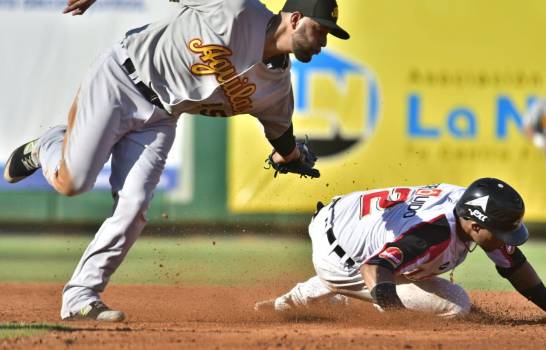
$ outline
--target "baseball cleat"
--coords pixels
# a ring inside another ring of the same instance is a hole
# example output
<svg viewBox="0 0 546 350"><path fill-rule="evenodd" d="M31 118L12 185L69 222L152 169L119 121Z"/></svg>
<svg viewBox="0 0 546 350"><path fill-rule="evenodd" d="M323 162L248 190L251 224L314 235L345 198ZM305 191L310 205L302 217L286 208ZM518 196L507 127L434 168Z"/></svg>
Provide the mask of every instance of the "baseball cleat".
<svg viewBox="0 0 546 350"><path fill-rule="evenodd" d="M258 312L270 312L275 311L275 299L270 299L272 300L268 300L257 302L256 302L254 306L254 310Z"/></svg>
<svg viewBox="0 0 546 350"><path fill-rule="evenodd" d="M254 310L260 312L285 312L290 310L294 308L294 304L289 296L284 295L277 298L264 301L257 302L254 307Z"/></svg>
<svg viewBox="0 0 546 350"><path fill-rule="evenodd" d="M77 313L63 320L67 321L90 320L108 322L120 322L125 319L125 315L122 311L112 310L101 301L99 300L91 303L87 306L83 308Z"/></svg>
<svg viewBox="0 0 546 350"><path fill-rule="evenodd" d="M306 308L321 305L326 306L345 307L349 305L349 298L345 296L340 294L336 294L326 299L320 301L316 301L313 303L296 305L288 293L275 299L266 300L264 301L256 302L254 306L254 310L258 312L274 312L281 313L302 308Z"/></svg>
<svg viewBox="0 0 546 350"><path fill-rule="evenodd" d="M37 140L33 140L19 147L12 152L5 165L4 174L4 179L10 183L15 183L20 181L33 174L40 166L35 150L37 145Z"/></svg>

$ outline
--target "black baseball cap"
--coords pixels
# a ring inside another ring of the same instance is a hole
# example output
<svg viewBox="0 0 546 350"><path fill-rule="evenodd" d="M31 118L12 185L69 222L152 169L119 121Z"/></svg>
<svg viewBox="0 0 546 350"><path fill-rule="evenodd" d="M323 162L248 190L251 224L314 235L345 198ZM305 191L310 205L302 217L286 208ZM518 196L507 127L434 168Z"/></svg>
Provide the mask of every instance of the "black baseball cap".
<svg viewBox="0 0 546 350"><path fill-rule="evenodd" d="M513 246L518 246L526 242L529 237L529 233L526 227L522 222L525 210L524 201L517 191L504 181L494 178L483 178L475 181L467 188L457 203L456 208L457 215L466 219L470 219L491 231L494 236L508 245Z"/></svg>
<svg viewBox="0 0 546 350"><path fill-rule="evenodd" d="M350 38L350 35L343 29L337 25L338 16L339 12L336 0L287 0L281 12L298 12L307 17L311 18L329 29L331 34L341 39L345 40Z"/></svg>

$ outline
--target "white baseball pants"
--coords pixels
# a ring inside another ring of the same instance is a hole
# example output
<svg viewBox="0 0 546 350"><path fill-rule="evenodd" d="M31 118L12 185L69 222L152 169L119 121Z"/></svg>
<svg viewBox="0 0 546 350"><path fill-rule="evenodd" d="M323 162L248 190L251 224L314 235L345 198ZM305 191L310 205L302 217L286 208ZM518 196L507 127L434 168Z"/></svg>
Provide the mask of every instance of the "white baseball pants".
<svg viewBox="0 0 546 350"><path fill-rule="evenodd" d="M111 156L111 183L114 205L112 216L106 219L85 251L70 280L64 287L61 314L61 318L67 318L92 302L99 299L99 293L103 292L111 276L116 270L139 235L146 222L146 212L165 165L168 153L174 141L177 120L145 99L121 67L127 56L121 45L116 45L113 49L101 56L92 67L82 84L71 111L68 126L58 126L47 131L38 141L38 154L46 180L60 193L71 195L82 193L92 188L99 173Z"/></svg>
<svg viewBox="0 0 546 350"><path fill-rule="evenodd" d="M289 308L285 305L293 305L297 307L304 307L323 300L334 297L339 294L370 302L374 302L362 278L358 263L351 267L344 263L348 257L339 257L333 250L334 246L329 243L325 232L329 227L329 218L330 212L329 205L321 210L309 225L309 234L312 242L313 256L313 262L317 275L302 283L297 284L293 289L286 294L276 299L275 306L278 310ZM411 310L427 312L448 318L467 315L470 310L471 302L463 288L437 276L426 280L411 282L405 279L397 281L397 292L404 306Z"/></svg>

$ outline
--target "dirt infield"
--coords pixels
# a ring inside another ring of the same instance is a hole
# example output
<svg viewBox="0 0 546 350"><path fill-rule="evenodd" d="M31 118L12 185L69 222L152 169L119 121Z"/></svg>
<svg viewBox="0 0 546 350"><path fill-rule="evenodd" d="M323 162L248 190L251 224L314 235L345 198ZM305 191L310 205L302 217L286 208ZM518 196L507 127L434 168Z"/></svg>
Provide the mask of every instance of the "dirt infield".
<svg viewBox="0 0 546 350"><path fill-rule="evenodd" d="M290 286L286 285L274 289L262 288L191 286L111 286L104 297L108 304L124 310L128 315L128 321L120 324L99 324L95 322L63 322L74 331L51 331L35 337L9 339L0 343L1 349L118 349L181 349L185 348L206 349L453 349L546 349L546 314L515 293L473 292L471 296L480 310L465 320L443 320L433 317L411 313L379 314L368 304L360 302L347 309L332 309L310 312L304 315L284 317L270 314L257 314L251 309L255 301L268 298ZM16 322L37 323L60 323L58 316L61 285L0 284L0 323Z"/></svg>

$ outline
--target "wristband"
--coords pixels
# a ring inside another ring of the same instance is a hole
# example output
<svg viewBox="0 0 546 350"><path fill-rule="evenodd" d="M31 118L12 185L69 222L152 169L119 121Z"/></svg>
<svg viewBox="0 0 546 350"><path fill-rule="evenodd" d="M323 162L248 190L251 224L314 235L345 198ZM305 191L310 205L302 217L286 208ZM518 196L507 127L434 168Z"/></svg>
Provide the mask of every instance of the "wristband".
<svg viewBox="0 0 546 350"><path fill-rule="evenodd" d="M273 140L269 140L270 143L279 154L284 157L288 156L294 149L296 147L296 143L295 138L293 134L293 126L291 125L281 136Z"/></svg>

